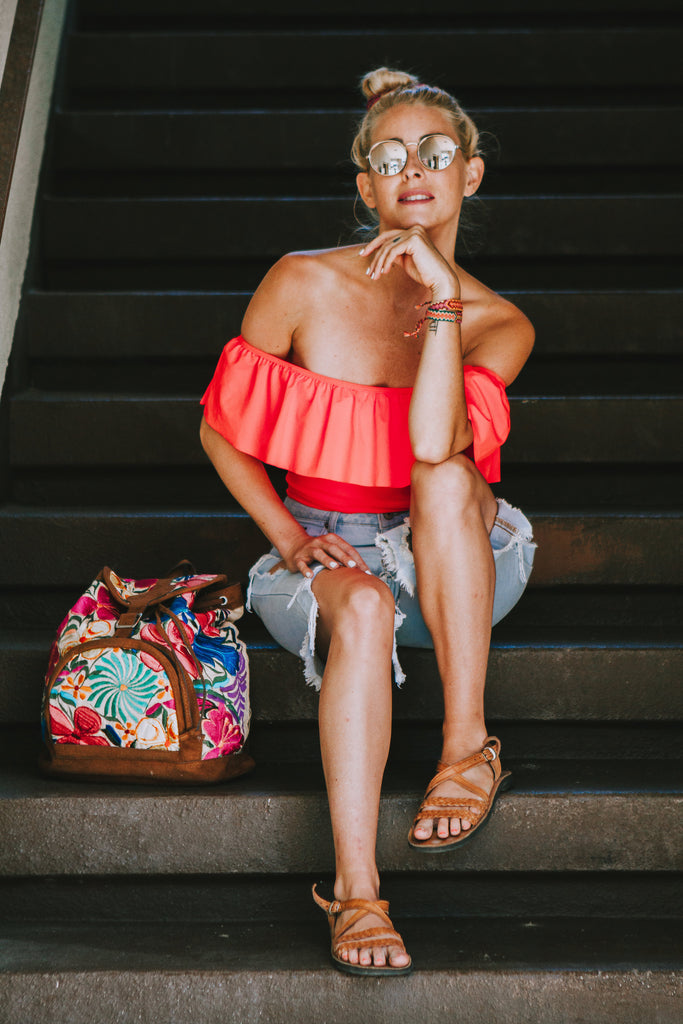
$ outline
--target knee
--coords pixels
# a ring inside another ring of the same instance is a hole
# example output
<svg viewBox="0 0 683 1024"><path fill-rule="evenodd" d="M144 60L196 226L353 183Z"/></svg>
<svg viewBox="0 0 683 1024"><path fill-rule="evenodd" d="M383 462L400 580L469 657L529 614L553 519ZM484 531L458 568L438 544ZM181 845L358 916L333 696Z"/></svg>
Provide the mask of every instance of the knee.
<svg viewBox="0 0 683 1024"><path fill-rule="evenodd" d="M461 513L480 506L480 487L478 473L473 463L464 455L458 454L441 463L433 464L418 461L414 463L411 475L411 491L413 502L418 513L423 509L434 507Z"/></svg>
<svg viewBox="0 0 683 1024"><path fill-rule="evenodd" d="M393 624L395 607L393 595L385 583L373 576L363 575L348 588L339 606L338 624L353 631L352 635L359 636L370 624L374 630L379 629L393 630Z"/></svg>

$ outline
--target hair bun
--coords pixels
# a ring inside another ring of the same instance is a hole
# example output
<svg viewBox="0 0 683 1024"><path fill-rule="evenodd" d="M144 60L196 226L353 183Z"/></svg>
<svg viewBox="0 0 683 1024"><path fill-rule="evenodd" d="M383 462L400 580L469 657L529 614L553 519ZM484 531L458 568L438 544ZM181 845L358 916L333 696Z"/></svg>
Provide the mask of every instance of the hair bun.
<svg viewBox="0 0 683 1024"><path fill-rule="evenodd" d="M368 101L375 101L388 92L400 87L408 87L419 84L419 79L413 75L399 70L385 67L380 67L364 75L360 83L363 94Z"/></svg>

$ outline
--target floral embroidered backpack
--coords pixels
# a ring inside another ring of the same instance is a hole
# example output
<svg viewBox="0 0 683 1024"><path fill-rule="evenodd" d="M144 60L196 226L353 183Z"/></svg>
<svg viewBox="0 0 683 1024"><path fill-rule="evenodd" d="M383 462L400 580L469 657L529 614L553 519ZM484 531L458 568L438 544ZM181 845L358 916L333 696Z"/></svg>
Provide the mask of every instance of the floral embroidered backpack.
<svg viewBox="0 0 683 1024"><path fill-rule="evenodd" d="M248 656L234 623L243 613L240 584L228 586L226 576L195 574L140 580L124 579L105 567L69 612L52 646L43 701L42 718L44 749L40 764L46 773L56 776L138 782L204 783L221 781L248 772L254 763L244 749L250 718ZM191 566L182 562L173 573Z"/></svg>

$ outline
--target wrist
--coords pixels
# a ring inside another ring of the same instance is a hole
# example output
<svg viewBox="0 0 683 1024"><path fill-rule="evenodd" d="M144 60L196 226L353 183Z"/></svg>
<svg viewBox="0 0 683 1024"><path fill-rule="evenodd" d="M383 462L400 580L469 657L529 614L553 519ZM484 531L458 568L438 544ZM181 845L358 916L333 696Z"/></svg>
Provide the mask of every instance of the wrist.
<svg viewBox="0 0 683 1024"><path fill-rule="evenodd" d="M451 277L434 283L430 289L432 302L446 300L450 298L458 300L461 298L460 282L456 276Z"/></svg>

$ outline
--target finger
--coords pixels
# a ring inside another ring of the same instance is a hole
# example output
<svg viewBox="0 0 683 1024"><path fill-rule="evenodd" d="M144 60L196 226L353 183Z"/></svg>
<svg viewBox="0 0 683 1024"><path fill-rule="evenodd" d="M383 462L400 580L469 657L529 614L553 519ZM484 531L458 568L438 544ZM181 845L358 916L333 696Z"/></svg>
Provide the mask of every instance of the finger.
<svg viewBox="0 0 683 1024"><path fill-rule="evenodd" d="M316 538L319 542L324 541L327 549L335 559L339 560L341 564L350 568L358 567L364 571L368 569L367 565L356 549L343 539L334 534L329 534L322 538Z"/></svg>
<svg viewBox="0 0 683 1024"><path fill-rule="evenodd" d="M299 556L295 559L294 566L294 572L299 572L304 576L308 578L313 577L313 572L310 568L308 561L303 557Z"/></svg>
<svg viewBox="0 0 683 1024"><path fill-rule="evenodd" d="M367 256L369 255L388 240L397 236L398 232L395 228L393 229L389 229L379 234L373 239L366 243L364 247L358 253L359 256Z"/></svg>

